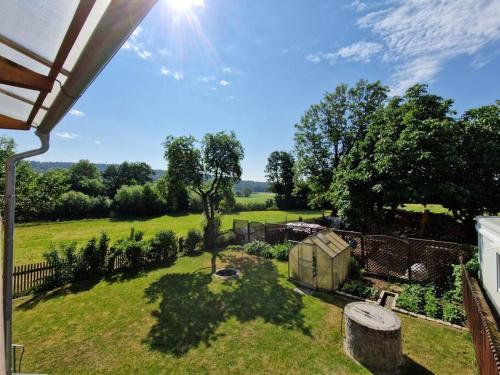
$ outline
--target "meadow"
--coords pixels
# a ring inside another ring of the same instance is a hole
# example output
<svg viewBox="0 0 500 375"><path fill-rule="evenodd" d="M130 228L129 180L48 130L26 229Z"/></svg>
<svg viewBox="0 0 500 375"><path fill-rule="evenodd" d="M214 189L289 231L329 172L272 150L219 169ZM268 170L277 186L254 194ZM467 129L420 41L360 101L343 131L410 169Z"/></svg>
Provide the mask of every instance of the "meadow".
<svg viewBox="0 0 500 375"><path fill-rule="evenodd" d="M210 256L207 252L198 256L180 258L170 267L133 274L119 274L99 282L78 284L43 295L23 297L14 301L14 342L26 345L22 371L28 373L73 374L341 374L367 374L371 373L343 353L342 309L349 300L332 294L316 293L312 295L302 295L294 291L295 286L287 280L287 263L253 257L238 251L227 250L219 254L217 266L230 265L243 271L239 279L224 281L210 275ZM401 319L405 363L402 374L477 374L473 347L468 333L427 321L399 314Z"/></svg>
<svg viewBox="0 0 500 375"><path fill-rule="evenodd" d="M43 253L49 249L51 243L76 240L80 244L94 236L98 236L101 231L106 231L113 241L128 235L131 227L145 232L145 238L152 237L157 231L169 229L174 230L178 236L184 236L190 228L201 229L202 215L198 213L187 213L189 214L167 215L159 217L125 218L110 218L37 223L17 224L15 231L15 244L14 261L16 265L27 264L43 260ZM222 223L222 230L232 228L233 219L239 219L266 222L291 221L296 220L300 217L307 218L321 216L321 211L291 211L268 210L264 211L247 211L223 216Z"/></svg>
<svg viewBox="0 0 500 375"><path fill-rule="evenodd" d="M275 195L274 193L268 192L255 192L257 193L253 193L248 197L242 197L244 196L239 197L235 197L236 203L243 204L241 205L250 204L265 204L267 200L272 199L274 199Z"/></svg>

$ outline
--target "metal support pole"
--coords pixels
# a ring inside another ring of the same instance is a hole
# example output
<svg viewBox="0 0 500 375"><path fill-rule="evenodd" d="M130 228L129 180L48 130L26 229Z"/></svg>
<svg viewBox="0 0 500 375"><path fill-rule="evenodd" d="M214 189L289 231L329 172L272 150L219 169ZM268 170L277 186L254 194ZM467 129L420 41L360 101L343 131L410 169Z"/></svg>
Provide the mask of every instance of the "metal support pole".
<svg viewBox="0 0 500 375"><path fill-rule="evenodd" d="M3 294L4 324L5 346L5 358L7 374L11 374L13 370L12 343L12 308L13 286L13 256L14 234L15 212L15 195L16 173L16 163L21 160L30 157L45 153L49 148L49 135L36 131L35 133L39 138L41 142L40 148L13 155L6 162L5 202L4 219L5 219L3 255Z"/></svg>

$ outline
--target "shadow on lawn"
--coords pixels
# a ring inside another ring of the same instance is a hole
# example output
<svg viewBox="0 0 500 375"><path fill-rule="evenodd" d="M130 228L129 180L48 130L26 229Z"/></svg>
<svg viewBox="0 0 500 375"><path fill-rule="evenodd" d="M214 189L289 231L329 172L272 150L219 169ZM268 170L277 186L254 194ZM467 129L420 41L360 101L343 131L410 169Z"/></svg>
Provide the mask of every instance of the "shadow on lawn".
<svg viewBox="0 0 500 375"><path fill-rule="evenodd" d="M145 297L150 304L160 300L159 309L152 313L156 320L145 341L152 349L182 357L191 348L196 347L201 343L209 345L221 336L215 332L220 324L233 317L240 322L246 322L260 318L269 323L300 331L310 336L309 328L305 326L303 315L301 311L303 307L302 296L279 284L279 273L274 264L267 260L229 255L221 255L222 260L244 272L239 278L225 282L217 293L211 285L213 279L209 269L187 274L167 274L149 286L145 291Z"/></svg>

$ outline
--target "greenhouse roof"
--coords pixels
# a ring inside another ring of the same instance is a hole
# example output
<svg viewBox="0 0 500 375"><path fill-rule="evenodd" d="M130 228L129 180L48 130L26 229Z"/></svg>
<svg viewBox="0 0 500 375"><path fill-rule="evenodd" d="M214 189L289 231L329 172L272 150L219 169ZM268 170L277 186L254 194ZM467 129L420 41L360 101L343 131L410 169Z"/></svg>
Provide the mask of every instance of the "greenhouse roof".
<svg viewBox="0 0 500 375"><path fill-rule="evenodd" d="M326 253L333 258L349 247L349 244L346 242L331 229L326 229L326 230L319 232L308 237L302 242L306 243L313 244L319 247Z"/></svg>

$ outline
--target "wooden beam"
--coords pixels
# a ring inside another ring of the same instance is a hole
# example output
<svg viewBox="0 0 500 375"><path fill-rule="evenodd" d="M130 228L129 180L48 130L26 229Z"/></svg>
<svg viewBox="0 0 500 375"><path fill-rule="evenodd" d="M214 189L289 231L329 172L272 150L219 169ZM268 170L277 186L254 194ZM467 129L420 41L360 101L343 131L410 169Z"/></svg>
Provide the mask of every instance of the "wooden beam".
<svg viewBox="0 0 500 375"><path fill-rule="evenodd" d="M16 51L17 52L26 56L49 68L53 67L52 66L52 62L30 50L9 39L4 36L0 35L0 43ZM70 72L63 68L60 73L66 76L69 76Z"/></svg>
<svg viewBox="0 0 500 375"><path fill-rule="evenodd" d="M53 80L41 74L35 72L25 67L5 58L0 56L0 83L44 92L51 92L53 85Z"/></svg>
<svg viewBox="0 0 500 375"><path fill-rule="evenodd" d="M4 129L23 130L28 130L32 127L28 124L20 120L12 118L8 116L0 114L0 128Z"/></svg>
<svg viewBox="0 0 500 375"><path fill-rule="evenodd" d="M7 90L4 90L4 89L0 87L0 93L6 95L15 99L23 102L32 106L36 103L35 102L29 99L19 95ZM49 108L45 106L42 106L41 109L48 111Z"/></svg>
<svg viewBox="0 0 500 375"><path fill-rule="evenodd" d="M79 3L72 20L67 30L63 40L53 63L48 75L49 79L55 80L63 67L64 64L90 13L94 5L96 0L81 0ZM33 121L38 111L42 105L48 93L42 91L37 98L34 107L33 107L27 120L27 124L31 124Z"/></svg>

